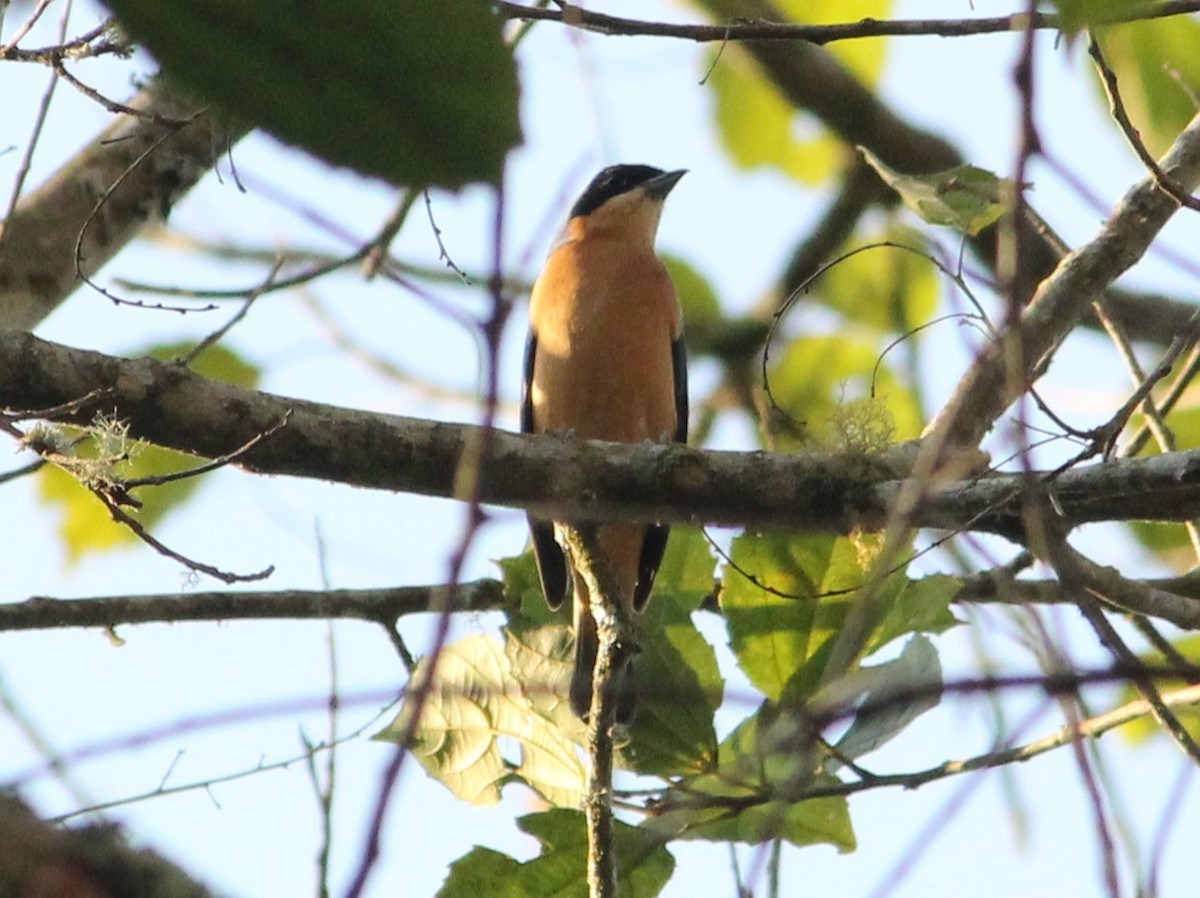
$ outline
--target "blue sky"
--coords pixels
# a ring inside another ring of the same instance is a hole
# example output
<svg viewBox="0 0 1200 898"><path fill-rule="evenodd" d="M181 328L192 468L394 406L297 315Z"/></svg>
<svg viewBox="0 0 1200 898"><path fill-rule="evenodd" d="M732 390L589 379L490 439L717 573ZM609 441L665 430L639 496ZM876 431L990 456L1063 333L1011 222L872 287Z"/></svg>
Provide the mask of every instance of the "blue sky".
<svg viewBox="0 0 1200 898"><path fill-rule="evenodd" d="M619 160L691 171L670 198L659 243L705 272L730 310L747 307L767 288L826 197L766 171L744 174L729 167L711 125L704 50L685 42L591 37L550 26L536 29L520 52L526 144L511 160L508 179L507 259L522 274L533 276L570 198L600 166ZM1103 890L1092 807L1069 750L1009 770L855 798L850 804L861 847L850 856L822 847L784 853L785 894L834 892L847 896L1050 896ZM330 684L325 625L268 622L122 628L119 648L96 631L0 635L0 684L61 751L208 712L270 703L320 700ZM330 585L344 587L441 582L462 527L462 508L447 502L224 471L215 474L185 512L166 520L160 534L171 546L230 570L278 566L271 587L320 588L319 535ZM303 303L318 302L363 346L437 383L469 393L476 386L479 354L472 338L436 310L390 286L345 277L257 304L228 342L268 371L264 389L347 406L449 420L471 420L477 409L383 377L333 349L325 326ZM224 785L116 809L134 839L164 852L219 890L242 896L310 894L319 833L315 799L302 764ZM270 199L271 187L301 199L365 240L395 204L394 195L254 135L234 152L249 194L211 177L174 212L172 228L203 239L348 249L337 237L301 221ZM882 93L901 114L952 139L972 163L1006 174L1014 160L1016 123L1011 81L1015 37L892 40ZM385 853L368 894L433 894L450 862L478 843L525 857L534 849L510 819L537 806L529 794L510 789L501 808L480 810L458 803L411 763L403 775L385 834ZM191 731L82 763L73 771L73 787L97 801L234 772L301 752L299 732L323 739L325 716L312 706L234 725ZM69 564L31 482L4 485L6 520L19 523L0 544L6 602L37 594L63 597L173 591L187 588L178 565L137 547ZM1039 37L1038 119L1046 146L1109 204L1142 174L1096 102L1082 47L1071 52ZM212 331L227 312L182 316L118 308L82 290L37 331L45 338L117 354ZM1134 751L1113 735L1101 742L1111 793L1145 860L1161 811L1176 789L1182 757L1165 742ZM988 749L992 707L977 701L948 701L870 761L871 769L899 772ZM332 883L339 895L355 865L388 746L358 738L339 750ZM266 275L262 266L219 264L150 241L124 252L102 275L203 286L253 283ZM1048 394L1101 417L1128 386L1111 356L1089 337L1072 350L1047 387ZM334 625L339 688L386 694L404 681L387 639L367 624ZM436 194L432 206L450 254L469 271L488 263L491 198L474 188L457 197ZM92 104L61 86L33 179L47 173L107 120ZM697 843L672 847L680 866L665 895L735 894L726 847ZM1037 164L1031 200L1072 243L1088 238L1103 217ZM471 549L467 577L494 575L492 560L519 552L525 540L520 514L499 509ZM1200 806L1190 801L1177 822L1161 865L1162 895L1184 894L1194 878L1186 848L1200 833ZM6 65L3 74L13 107L4 144L23 144L45 71ZM960 334L949 329L924 360L931 408L948 393L967 359ZM0 715L0 782L38 762L20 730ZM1031 668L1014 627L992 612L984 614L989 646L999 662ZM405 260L436 263L437 247L421 212L407 223L394 251ZM1021 735L1032 739L1058 726L1056 711L1034 696L1015 696L1004 703L1010 724L1042 710ZM1069 611L1044 615L1079 662L1105 660ZM938 642L948 672L965 672L976 664L971 632L965 627ZM44 814L79 806L69 788L43 777L25 792ZM998 14L997 4L907 3L897 16ZM1132 281L1186 296L1186 276L1152 259ZM506 333L502 363L510 400L517 393L523 311ZM1116 543L1116 531L1094 528L1084 543L1140 572L1147 563ZM647 18L690 18L681 5L627 0L603 8ZM118 98L128 91L125 72L90 62L76 72ZM377 699L347 708L338 725L344 733L368 722L381 708ZM1196 225L1181 221L1165 239L1177 249L1196 245ZM732 423L716 431L715 446L746 446L747 430ZM457 635L492 629L497 621L483 614L455 621ZM430 622L413 619L403 629L416 650L428 645ZM896 872L927 827L940 823L908 870ZM0 155L0 181L10 183L19 153ZM478 311L478 298L447 289L444 299ZM718 646L725 640L719 622L702 625ZM81 5L75 31L92 24L93 12ZM743 873L760 862L753 851L741 850ZM713 374L700 363L692 373L700 388ZM515 410L506 405L504 426L515 427Z"/></svg>

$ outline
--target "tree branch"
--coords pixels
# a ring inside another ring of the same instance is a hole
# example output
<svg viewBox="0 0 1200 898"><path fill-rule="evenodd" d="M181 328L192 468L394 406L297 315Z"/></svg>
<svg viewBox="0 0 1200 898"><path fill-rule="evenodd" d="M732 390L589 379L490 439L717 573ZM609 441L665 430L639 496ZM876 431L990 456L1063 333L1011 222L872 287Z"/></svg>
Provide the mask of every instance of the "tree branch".
<svg viewBox="0 0 1200 898"><path fill-rule="evenodd" d="M57 898L105 898L134 894L148 898L210 898L214 893L192 879L178 867L151 851L131 848L115 826L94 825L73 829L56 828L40 820L15 796L0 795L0 894L28 896L53 895Z"/></svg>
<svg viewBox="0 0 1200 898"><path fill-rule="evenodd" d="M77 598L31 597L22 601L0 602L0 632L96 627L110 629L123 625L238 620L316 620L351 619L377 623L390 629L400 617L420 613L438 613L445 608L447 589L445 585L346 590L214 591ZM1200 630L1200 576L1134 580L1123 578L1117 571L1090 563L1094 580L1104 583L1106 601L1131 612L1165 620L1185 629ZM967 576L952 601L959 603L997 603L1013 605L1075 604L1074 596L1057 580L1015 579L1001 571L989 571ZM499 611L505 608L503 582L486 577L459 585L447 601L453 611ZM702 609L720 613L714 598L710 598ZM721 585L714 583L714 596Z"/></svg>
<svg viewBox="0 0 1200 898"><path fill-rule="evenodd" d="M445 585L349 590L219 591L64 599L35 596L21 602L0 603L0 632L26 630L89 627L113 628L128 624L239 620L311 620L358 619L389 627L400 617L416 613L440 611L447 601L453 611L482 611L503 609L503 585L499 580L483 579L462 584L448 597Z"/></svg>
<svg viewBox="0 0 1200 898"><path fill-rule="evenodd" d="M923 175L963 164L962 153L945 139L921 129L902 118L862 84L826 50L809 42L749 39L744 45L796 109L810 111L849 146L864 146L898 172ZM1169 343L1195 310L1194 305L1166 297L1111 290L1106 296L1107 307L1132 339ZM1041 281L1059 264L1063 255L1035 228L1022 228L1019 254L1023 264L1015 287L1020 298L1027 300ZM729 22L751 20L756 27L812 27L780 24L788 17L767 0L704 0L703 5L715 17ZM969 240L972 250L990 269L995 270L998 230L995 224ZM798 283L784 278L778 292L786 298ZM1083 315L1083 324L1098 329L1099 324L1088 308ZM724 25L711 26L724 31Z"/></svg>
<svg viewBox="0 0 1200 898"><path fill-rule="evenodd" d="M573 527L565 528L565 540L576 574L586 582L590 603L589 612L595 623L598 643L593 671L586 744L589 761L587 788L584 801L588 840L587 875L589 898L616 898L618 872L612 810L614 728L619 698L619 681L633 650L630 622L620 602L617 580L599 543L596 527Z"/></svg>
<svg viewBox="0 0 1200 898"><path fill-rule="evenodd" d="M825 786L813 786L805 791L804 798L847 796L882 787L917 788L925 784L961 774L991 769L1029 760L1085 738L1096 738L1116 728L1150 714L1153 710L1146 699L1137 699L1096 716L1065 725L1043 738L1021 745L999 749L964 759L947 761L935 767L909 773L887 774L873 774L871 778ZM1162 700L1167 707L1185 709L1200 702L1200 686L1192 685L1163 693Z"/></svg>
<svg viewBox="0 0 1200 898"><path fill-rule="evenodd" d="M182 96L156 77L128 103L138 115L119 114L110 125L36 190L22 199L9 219L0 226L0 328L29 329L41 321L81 284L80 276L89 278L148 226L164 220L171 206L200 180L249 128L217 120L203 105Z"/></svg>
<svg viewBox="0 0 1200 898"><path fill-rule="evenodd" d="M455 486L459 462L481 436L477 427L364 412L242 389L204 379L178 364L149 359L128 360L59 346L22 332L0 332L0 408L29 410L22 417L40 417L39 409L58 409L57 420L88 424L101 411L127 422L133 437L204 457L224 456L287 420L287 424L237 457L236 464L247 471L319 479L363 487L459 499ZM678 445L598 443L559 436L527 436L498 431L481 477L480 498L485 503L526 509L548 519L663 521L837 532L883 527L912 465L910 447L902 446L881 455L704 451ZM1088 522L1123 520L1183 521L1200 516L1200 449L1074 468L1055 477L1050 487L1067 529ZM912 525L949 530L971 529L1023 539L1022 500L1027 483L1023 475L998 475L934 485L912 513Z"/></svg>
<svg viewBox="0 0 1200 898"><path fill-rule="evenodd" d="M880 20L865 18L857 22L820 25L789 23L762 19L750 11L728 16L730 23L714 25L666 23L631 19L588 10L562 1L556 8L531 7L505 0L494 3L501 18L531 21L555 21L573 27L609 35L669 37L707 43L755 40L800 41L821 45L843 40L899 36L933 35L951 37L1061 28L1061 17L1051 13L1020 14L976 19ZM1181 15L1200 10L1200 3L1193 0L1175 0L1171 2L1137 4L1096 19L1091 24L1103 25Z"/></svg>
<svg viewBox="0 0 1200 898"><path fill-rule="evenodd" d="M1148 176L1128 191L1096 238L1068 255L1042 284L1017 325L992 342L960 382L956 392L925 431L950 446L976 446L991 429L998 417L1046 370L1055 349L1104 289L1141 258L1161 229L1179 207L1174 198L1161 190L1153 176ZM1179 188L1192 192L1200 182L1200 114L1195 116L1161 161L1161 168Z"/></svg>

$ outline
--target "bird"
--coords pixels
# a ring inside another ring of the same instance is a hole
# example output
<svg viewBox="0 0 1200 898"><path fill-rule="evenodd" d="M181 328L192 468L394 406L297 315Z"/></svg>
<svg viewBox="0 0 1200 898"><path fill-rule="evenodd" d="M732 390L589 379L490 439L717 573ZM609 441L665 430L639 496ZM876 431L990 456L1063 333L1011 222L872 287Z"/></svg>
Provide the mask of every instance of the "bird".
<svg viewBox="0 0 1200 898"><path fill-rule="evenodd" d="M687 170L666 171L649 165L619 164L602 169L579 196L531 291L520 430L526 433L564 433L578 438L636 443L644 440L686 442L688 430L688 392L682 310L673 281L654 247L665 199ZM528 521L543 594L550 608L558 609L573 592L574 667L569 693L571 707L578 717L587 721L599 638L583 576L576 575L554 523L531 514ZM644 610L668 542L669 525L613 522L597 528L597 542L612 571L620 602L628 614ZM632 721L637 700L630 662L618 675L616 720L623 725Z"/></svg>

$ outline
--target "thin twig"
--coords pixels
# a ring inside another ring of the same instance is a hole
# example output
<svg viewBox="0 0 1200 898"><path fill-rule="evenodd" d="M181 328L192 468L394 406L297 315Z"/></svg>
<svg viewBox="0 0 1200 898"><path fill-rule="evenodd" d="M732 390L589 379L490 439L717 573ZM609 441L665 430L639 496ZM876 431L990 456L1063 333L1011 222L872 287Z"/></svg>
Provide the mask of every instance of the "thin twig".
<svg viewBox="0 0 1200 898"><path fill-rule="evenodd" d="M235 314L224 324L205 337L181 360L182 364L190 367L201 354L224 338L234 326L244 319L251 306L261 295L272 287L278 274L284 263L282 258L278 258L262 283L250 293Z"/></svg>
<svg viewBox="0 0 1200 898"><path fill-rule="evenodd" d="M1050 13L1018 14L993 18L922 20L886 20L864 19L853 24L807 25L759 21L712 25L697 25L642 21L587 10L573 4L565 9L542 9L502 0L493 3L500 18L551 21L608 35L672 37L700 42L781 40L800 40L819 45L845 40L877 37L933 35L951 37L1061 28L1061 17ZM1146 20L1186 14L1200 10L1200 3L1193 0L1175 0L1156 4L1141 4L1114 10L1111 15L1092 20L1097 25Z"/></svg>
<svg viewBox="0 0 1200 898"><path fill-rule="evenodd" d="M122 509L118 501L105 490L100 488L89 488L92 493L103 502L113 519L130 530L136 537L162 555L177 561L193 571L205 574L228 584L239 582L251 582L266 579L274 573L275 565L270 565L259 571L246 574L239 574L222 570L216 567L189 557L172 549L153 536L140 522Z"/></svg>
<svg viewBox="0 0 1200 898"><path fill-rule="evenodd" d="M1098 41L1094 37L1089 39L1089 52L1100 74L1102 84L1109 102L1112 115L1135 154L1144 166L1150 171L1159 187L1182 205L1194 211L1200 211L1200 199L1191 195L1164 172L1145 145L1140 133L1131 120L1122 99L1116 74L1108 65Z"/></svg>
<svg viewBox="0 0 1200 898"><path fill-rule="evenodd" d="M369 281L373 279L388 256L389 247L403 225L419 194L415 189L408 189L401 197L399 204L370 245L363 259L363 277Z"/></svg>
<svg viewBox="0 0 1200 898"><path fill-rule="evenodd" d="M32 160L44 129L49 109L58 81L57 77L52 76L40 99L37 114L19 166L16 173L8 204L1 222L10 222L21 196L24 185L32 164ZM0 256L2 256L8 227L0 226ZM47 0L43 0L33 17L26 23L28 27L32 27L32 23L45 7ZM13 41L20 40L19 34Z"/></svg>

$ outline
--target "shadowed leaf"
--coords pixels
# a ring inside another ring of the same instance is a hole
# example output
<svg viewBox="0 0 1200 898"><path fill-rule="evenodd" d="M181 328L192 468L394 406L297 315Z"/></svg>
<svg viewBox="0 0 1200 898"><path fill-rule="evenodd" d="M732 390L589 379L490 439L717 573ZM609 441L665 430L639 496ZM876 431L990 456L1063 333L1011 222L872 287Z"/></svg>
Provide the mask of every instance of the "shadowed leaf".
<svg viewBox="0 0 1200 898"><path fill-rule="evenodd" d="M302 11L286 0L207 0L201 4L179 0L107 0L122 26L155 56L169 77L222 109L328 161L400 185L458 187L474 181L498 182L506 152L520 141L515 63L501 39L500 23L485 4L470 0L442 0L436 4L366 0L305 4Z"/></svg>

